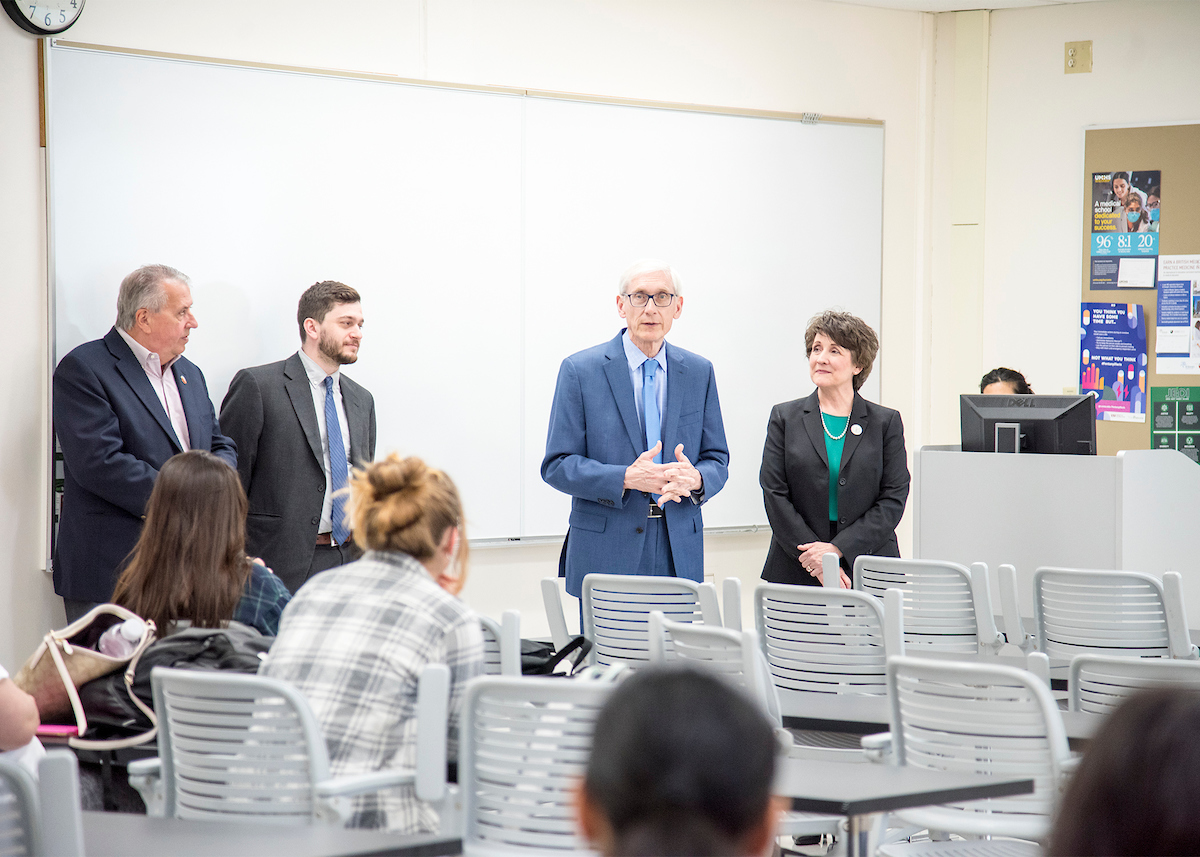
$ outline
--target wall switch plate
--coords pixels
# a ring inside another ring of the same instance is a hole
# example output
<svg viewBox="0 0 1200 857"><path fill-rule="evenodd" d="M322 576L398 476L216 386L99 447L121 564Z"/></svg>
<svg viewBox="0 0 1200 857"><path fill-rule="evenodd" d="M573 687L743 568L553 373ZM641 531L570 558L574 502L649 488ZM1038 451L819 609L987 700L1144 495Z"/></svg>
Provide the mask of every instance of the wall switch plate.
<svg viewBox="0 0 1200 857"><path fill-rule="evenodd" d="M1064 58L1064 73L1068 74L1077 73L1090 73L1092 69L1092 41L1069 42L1065 43Z"/></svg>

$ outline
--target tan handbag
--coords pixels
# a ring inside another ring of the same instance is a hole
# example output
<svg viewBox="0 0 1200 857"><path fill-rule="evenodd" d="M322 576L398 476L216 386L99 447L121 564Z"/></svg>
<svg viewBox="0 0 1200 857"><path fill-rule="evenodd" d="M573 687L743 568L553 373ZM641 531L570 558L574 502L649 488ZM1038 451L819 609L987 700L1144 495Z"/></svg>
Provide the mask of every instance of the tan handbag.
<svg viewBox="0 0 1200 857"><path fill-rule="evenodd" d="M49 632L13 679L15 684L35 698L42 722L58 722L73 712L79 735L83 736L87 730L87 721L77 690L79 686L117 670L136 660L155 638L157 629L152 621L146 621L146 630L129 656L119 658L106 655L97 650L99 638L109 628L131 618L141 618L125 608L112 604L101 604L61 630Z"/></svg>

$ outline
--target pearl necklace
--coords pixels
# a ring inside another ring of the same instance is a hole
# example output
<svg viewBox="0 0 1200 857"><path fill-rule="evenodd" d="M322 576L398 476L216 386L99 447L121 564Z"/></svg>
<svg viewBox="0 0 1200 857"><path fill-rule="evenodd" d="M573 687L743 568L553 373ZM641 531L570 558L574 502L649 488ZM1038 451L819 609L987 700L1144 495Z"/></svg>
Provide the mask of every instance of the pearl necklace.
<svg viewBox="0 0 1200 857"><path fill-rule="evenodd" d="M825 413L819 410L823 429L830 440L838 441L844 438L849 428L850 422L850 417L847 416L845 425L842 430L841 434L835 436L828 428L825 422Z"/></svg>

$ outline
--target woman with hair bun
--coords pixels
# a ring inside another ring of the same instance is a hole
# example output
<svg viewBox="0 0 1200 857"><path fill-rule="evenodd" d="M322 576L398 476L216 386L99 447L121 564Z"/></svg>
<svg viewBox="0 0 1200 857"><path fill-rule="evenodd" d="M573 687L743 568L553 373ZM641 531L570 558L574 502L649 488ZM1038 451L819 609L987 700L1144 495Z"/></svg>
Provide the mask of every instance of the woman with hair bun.
<svg viewBox="0 0 1200 857"><path fill-rule="evenodd" d="M392 455L352 474L348 507L355 541L365 553L361 559L313 577L298 591L283 614L279 635L259 673L293 683L305 696L325 735L333 776L352 775L415 765L417 682L426 663L445 663L451 672L449 736L452 757L456 746L458 715L466 682L483 671L482 631L477 617L456 597L465 582L467 549L460 498L451 478L415 457ZM435 808L417 799L411 786L356 797L348 827L381 828L404 833L436 832L439 819Z"/></svg>

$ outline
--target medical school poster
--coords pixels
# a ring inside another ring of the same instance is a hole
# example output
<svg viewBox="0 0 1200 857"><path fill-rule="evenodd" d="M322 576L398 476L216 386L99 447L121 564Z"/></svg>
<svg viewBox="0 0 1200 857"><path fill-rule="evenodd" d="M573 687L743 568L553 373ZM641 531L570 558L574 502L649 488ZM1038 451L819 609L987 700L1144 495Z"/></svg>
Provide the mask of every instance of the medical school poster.
<svg viewBox="0 0 1200 857"><path fill-rule="evenodd" d="M1153 387L1151 391L1151 449L1175 449L1182 452L1194 461L1200 463L1200 387Z"/></svg>
<svg viewBox="0 0 1200 857"><path fill-rule="evenodd" d="M1159 205L1161 194L1161 170L1115 170L1092 174L1092 203L1090 284L1092 289L1155 288L1159 237Z"/></svg>
<svg viewBox="0 0 1200 857"><path fill-rule="evenodd" d="M1159 260L1155 354L1156 358L1155 370L1159 374L1200 374L1200 255L1162 255Z"/></svg>
<svg viewBox="0 0 1200 857"><path fill-rule="evenodd" d="M1145 422L1148 364L1146 330L1142 307L1137 304L1111 304L1083 302L1081 306L1080 351L1081 357L1081 392L1096 394L1097 419L1136 422Z"/></svg>

